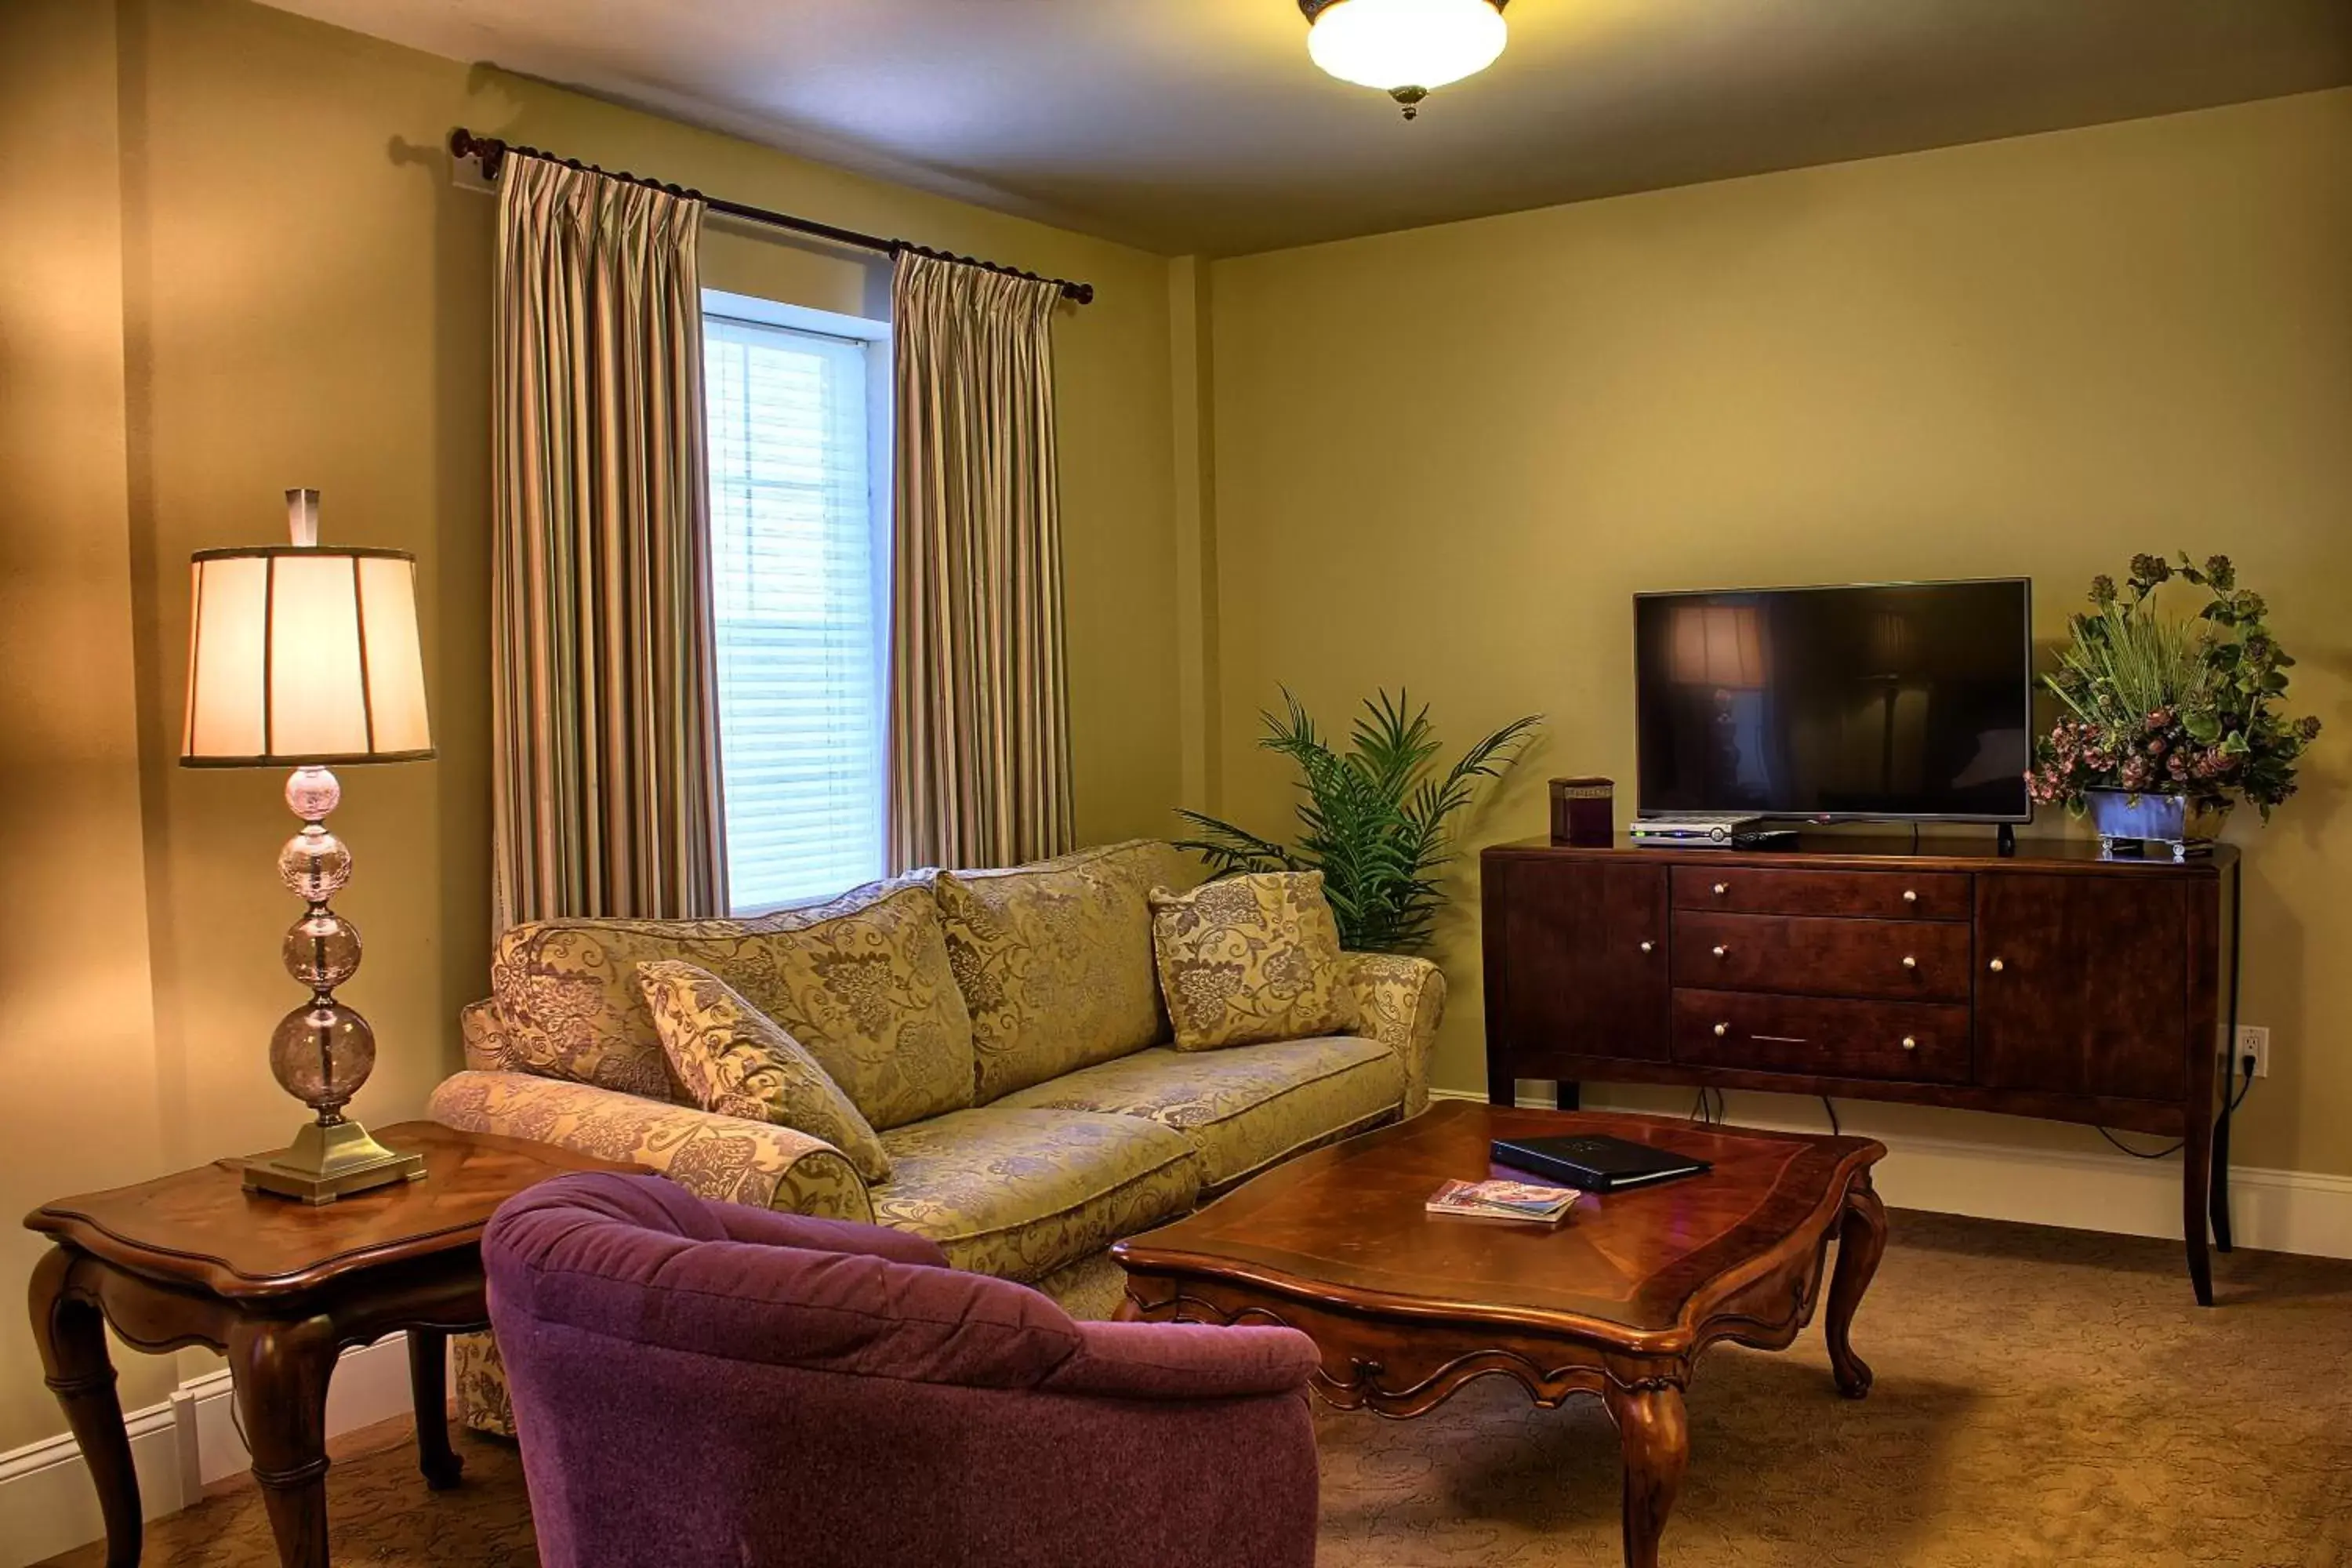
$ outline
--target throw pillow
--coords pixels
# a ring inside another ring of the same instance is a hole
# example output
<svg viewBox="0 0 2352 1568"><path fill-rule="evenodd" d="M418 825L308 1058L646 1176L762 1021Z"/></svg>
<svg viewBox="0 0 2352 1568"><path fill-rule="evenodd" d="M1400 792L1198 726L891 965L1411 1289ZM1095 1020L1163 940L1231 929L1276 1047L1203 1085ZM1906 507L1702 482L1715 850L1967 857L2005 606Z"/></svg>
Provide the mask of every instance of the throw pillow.
<svg viewBox="0 0 2352 1568"><path fill-rule="evenodd" d="M1197 1050L1345 1033L1358 1021L1354 1000L1341 975L1342 950L1319 872L1245 874L1228 878L1181 894L1156 889L1151 895L1155 959L1178 1050Z"/></svg>
<svg viewBox="0 0 2352 1568"><path fill-rule="evenodd" d="M637 963L635 978L672 1068L698 1107L709 1111L784 1126L823 1140L840 1151L869 1184L886 1181L891 1172L888 1158L871 1125L801 1043L716 976L696 965L673 959Z"/></svg>

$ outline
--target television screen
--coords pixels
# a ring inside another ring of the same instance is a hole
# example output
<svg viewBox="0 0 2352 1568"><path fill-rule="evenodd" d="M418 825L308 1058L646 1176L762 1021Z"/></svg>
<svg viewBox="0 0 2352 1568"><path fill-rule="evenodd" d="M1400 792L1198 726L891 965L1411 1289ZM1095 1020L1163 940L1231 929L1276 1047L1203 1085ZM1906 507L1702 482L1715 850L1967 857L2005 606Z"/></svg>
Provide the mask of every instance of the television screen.
<svg viewBox="0 0 2352 1568"><path fill-rule="evenodd" d="M2022 774L2029 766L2032 693L2030 582L2009 579L1949 583L1645 595L1635 597L1639 808L1643 814L1696 811L1811 817L1886 817L2027 821L2032 814Z"/></svg>

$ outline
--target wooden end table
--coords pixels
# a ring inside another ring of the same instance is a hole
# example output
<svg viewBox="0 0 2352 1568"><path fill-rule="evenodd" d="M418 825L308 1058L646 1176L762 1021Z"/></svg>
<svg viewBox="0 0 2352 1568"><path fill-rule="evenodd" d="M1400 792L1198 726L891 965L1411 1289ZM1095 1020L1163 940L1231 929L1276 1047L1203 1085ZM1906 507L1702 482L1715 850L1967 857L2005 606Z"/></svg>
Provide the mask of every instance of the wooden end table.
<svg viewBox="0 0 2352 1568"><path fill-rule="evenodd" d="M1126 1316L1155 1321L1281 1323L1307 1332L1323 1355L1313 1386L1329 1405L1402 1418L1426 1413L1478 1376L1509 1376L1546 1408L1580 1393L1601 1396L1619 1431L1623 1457L1623 1551L1628 1568L1655 1568L1660 1534L1689 1459L1684 1393L1700 1352L1724 1339L1771 1351L1787 1347L1812 1318L1832 1238L1839 1243L1825 1330L1836 1385L1850 1398L1866 1394L1873 1374L1849 1344L1848 1327L1883 1253L1886 1221L1869 1173L1885 1149L1869 1139L1753 1131L1654 1117L1516 1110L1447 1101L1417 1117L1284 1163L1190 1217L1113 1246L1129 1279ZM1559 1226L1429 1215L1423 1202L1445 1180L1522 1175L1489 1163L1494 1137L1599 1132L1642 1142L1711 1161L1706 1175L1610 1195L1587 1194Z"/></svg>
<svg viewBox="0 0 2352 1568"><path fill-rule="evenodd" d="M104 1330L147 1352L203 1343L226 1354L258 1484L284 1568L324 1568L328 1562L325 1405L330 1379L341 1351L406 1330L422 1474L435 1490L456 1485L462 1464L449 1444L446 1392L446 1335L488 1327L478 1241L490 1214L508 1197L548 1177L577 1170L637 1170L511 1137L463 1132L422 1121L379 1131L381 1142L425 1156L426 1177L315 1206L243 1191L240 1168L228 1160L132 1186L55 1201L37 1208L25 1224L57 1242L32 1276L30 1310L47 1374L97 1485L106 1522L109 1568L131 1568L142 1556L142 1506Z"/></svg>

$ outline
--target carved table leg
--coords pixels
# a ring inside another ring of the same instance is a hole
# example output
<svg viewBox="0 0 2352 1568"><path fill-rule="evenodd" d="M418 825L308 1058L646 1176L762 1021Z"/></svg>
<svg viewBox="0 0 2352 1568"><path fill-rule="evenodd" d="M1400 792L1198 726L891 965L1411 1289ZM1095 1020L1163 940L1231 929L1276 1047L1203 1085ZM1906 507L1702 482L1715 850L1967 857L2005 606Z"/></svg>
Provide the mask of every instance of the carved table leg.
<svg viewBox="0 0 2352 1568"><path fill-rule="evenodd" d="M419 1468L431 1490L451 1489L459 1483L464 1463L452 1447L449 1436L446 1359L447 1335L436 1330L410 1329L407 1342Z"/></svg>
<svg viewBox="0 0 2352 1568"><path fill-rule="evenodd" d="M142 1513L132 1455L119 1401L101 1310L83 1283L72 1279L82 1255L65 1247L52 1247L34 1270L30 1289L31 1321L43 1362L47 1383L62 1407L99 1493L106 1531L108 1568L136 1568L142 1547Z"/></svg>
<svg viewBox="0 0 2352 1568"><path fill-rule="evenodd" d="M1847 1398L1865 1397L1873 1384L1873 1371L1850 1347L1849 1333L1852 1319L1877 1269L1886 1239L1885 1212L1864 1171L1848 1190L1839 1236L1838 1253L1831 1288L1824 1331L1838 1388Z"/></svg>
<svg viewBox="0 0 2352 1568"><path fill-rule="evenodd" d="M252 1473L261 1490L283 1568L327 1568L329 1561L324 1403L338 1349L333 1325L325 1317L295 1320L239 1321L231 1331L228 1352L237 1401L252 1455Z"/></svg>
<svg viewBox="0 0 2352 1568"><path fill-rule="evenodd" d="M1626 1390L1612 1382L1605 1401L1620 1433L1623 1468L1622 1495L1623 1556L1626 1568L1657 1568L1659 1539L1688 1463L1688 1435L1683 1391L1670 1383Z"/></svg>

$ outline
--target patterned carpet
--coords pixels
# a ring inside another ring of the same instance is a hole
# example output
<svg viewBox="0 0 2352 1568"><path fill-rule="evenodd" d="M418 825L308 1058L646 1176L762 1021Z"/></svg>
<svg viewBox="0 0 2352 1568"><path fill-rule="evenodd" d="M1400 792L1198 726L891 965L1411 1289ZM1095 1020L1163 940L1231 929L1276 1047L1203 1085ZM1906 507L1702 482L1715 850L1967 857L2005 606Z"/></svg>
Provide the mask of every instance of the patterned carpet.
<svg viewBox="0 0 2352 1568"><path fill-rule="evenodd" d="M1664 1542L1672 1568L2006 1568L2014 1564L2352 1568L2352 1264L2249 1253L2217 1259L2221 1310L2195 1309L2175 1245L1899 1212L1882 1272L1855 1322L1854 1342L1878 1375L1869 1400L1852 1405L1834 1396L1817 1329L1779 1356L1719 1348L1703 1362L1689 1401L1694 1461ZM1324 1483L1321 1568L1562 1568L1618 1563L1616 1447L1597 1402L1535 1412L1515 1387L1489 1380L1417 1422L1321 1413ZM438 1498L425 1492L404 1447L340 1462L331 1477L336 1562L414 1568L525 1568L535 1560L519 1467L510 1448L467 1438L467 1486ZM276 1560L256 1497L240 1488L151 1527L147 1563L200 1568L271 1568ZM97 1568L104 1555L93 1545L54 1563Z"/></svg>

